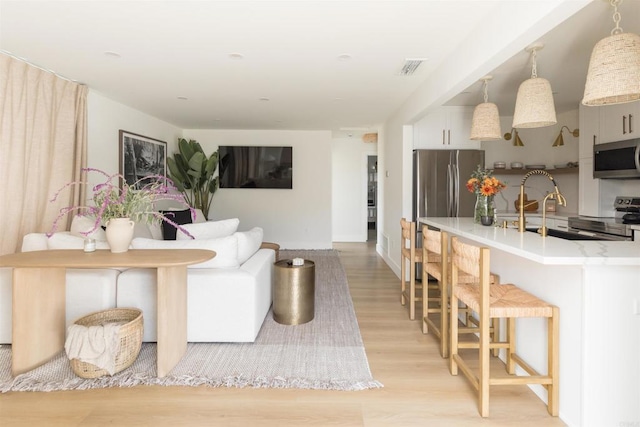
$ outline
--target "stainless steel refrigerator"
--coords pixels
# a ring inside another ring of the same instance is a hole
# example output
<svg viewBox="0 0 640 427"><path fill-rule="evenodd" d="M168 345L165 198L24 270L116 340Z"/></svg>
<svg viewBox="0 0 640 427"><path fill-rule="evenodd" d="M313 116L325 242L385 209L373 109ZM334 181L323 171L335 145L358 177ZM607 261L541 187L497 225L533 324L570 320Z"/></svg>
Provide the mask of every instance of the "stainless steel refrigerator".
<svg viewBox="0 0 640 427"><path fill-rule="evenodd" d="M473 217L476 197L466 189L465 185L471 174L480 164L484 168L484 150L413 150L413 221L420 217Z"/></svg>

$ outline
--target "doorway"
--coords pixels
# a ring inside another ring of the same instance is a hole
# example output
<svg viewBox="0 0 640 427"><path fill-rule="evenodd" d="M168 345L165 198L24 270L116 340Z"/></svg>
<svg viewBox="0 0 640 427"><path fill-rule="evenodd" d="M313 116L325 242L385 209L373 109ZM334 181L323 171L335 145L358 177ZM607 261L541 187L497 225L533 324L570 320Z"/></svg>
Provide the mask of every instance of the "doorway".
<svg viewBox="0 0 640 427"><path fill-rule="evenodd" d="M367 158L367 223L367 241L377 241L377 168L377 155L368 155Z"/></svg>

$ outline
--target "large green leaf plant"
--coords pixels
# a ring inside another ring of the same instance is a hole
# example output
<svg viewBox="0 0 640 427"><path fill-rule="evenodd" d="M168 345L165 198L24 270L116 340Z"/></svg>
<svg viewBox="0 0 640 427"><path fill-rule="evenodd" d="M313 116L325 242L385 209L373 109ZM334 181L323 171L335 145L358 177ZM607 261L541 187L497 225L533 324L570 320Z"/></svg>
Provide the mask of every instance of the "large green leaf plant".
<svg viewBox="0 0 640 427"><path fill-rule="evenodd" d="M169 157L167 160L170 178L173 180L178 190L181 191L188 204L195 209L200 209L207 220L213 196L218 187L218 176L214 176L217 169L218 161L218 150L207 157L199 143L194 140L187 140L179 137L178 144L179 153L174 153L174 157Z"/></svg>

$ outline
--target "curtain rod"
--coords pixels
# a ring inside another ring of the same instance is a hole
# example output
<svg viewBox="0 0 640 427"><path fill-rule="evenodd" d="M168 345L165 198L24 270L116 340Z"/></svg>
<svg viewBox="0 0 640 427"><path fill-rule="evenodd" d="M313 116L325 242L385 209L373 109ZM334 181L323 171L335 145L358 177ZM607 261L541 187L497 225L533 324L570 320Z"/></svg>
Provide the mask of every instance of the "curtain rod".
<svg viewBox="0 0 640 427"><path fill-rule="evenodd" d="M59 74L52 70L44 68L29 61L21 57L12 54L6 50L0 49L0 53L4 54L14 59L18 60L36 68L54 75L57 77L67 81L81 85L85 85L84 84L75 80L66 77Z"/></svg>

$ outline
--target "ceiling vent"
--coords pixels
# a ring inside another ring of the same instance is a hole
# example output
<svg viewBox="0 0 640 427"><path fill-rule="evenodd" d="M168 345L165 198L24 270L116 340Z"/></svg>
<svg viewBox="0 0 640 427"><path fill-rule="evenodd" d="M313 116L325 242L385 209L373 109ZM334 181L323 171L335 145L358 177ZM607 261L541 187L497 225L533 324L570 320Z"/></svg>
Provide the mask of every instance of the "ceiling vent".
<svg viewBox="0 0 640 427"><path fill-rule="evenodd" d="M425 60L426 59L406 59L404 64L402 68L399 73L399 75L404 76L409 76L414 74L416 70Z"/></svg>

